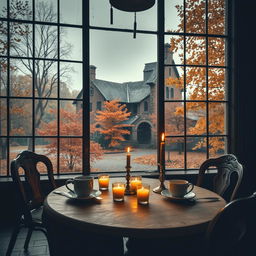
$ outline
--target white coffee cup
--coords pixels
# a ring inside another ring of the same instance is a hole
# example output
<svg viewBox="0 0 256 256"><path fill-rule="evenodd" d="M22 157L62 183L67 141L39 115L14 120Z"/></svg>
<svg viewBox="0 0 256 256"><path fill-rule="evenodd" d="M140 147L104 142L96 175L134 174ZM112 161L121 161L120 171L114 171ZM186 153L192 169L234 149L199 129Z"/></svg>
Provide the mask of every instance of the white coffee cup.
<svg viewBox="0 0 256 256"><path fill-rule="evenodd" d="M177 179L172 179L174 180L169 180L169 190L173 197L183 197L187 194L193 190L194 186L193 184L188 182L187 180ZM189 190L188 188L191 186L191 187Z"/></svg>
<svg viewBox="0 0 256 256"><path fill-rule="evenodd" d="M67 180L65 186L66 184L67 189L71 191L77 195L77 197L87 197L92 193L93 189L93 177L91 176L79 176L72 179ZM74 190L73 190L67 185L71 183L74 185Z"/></svg>

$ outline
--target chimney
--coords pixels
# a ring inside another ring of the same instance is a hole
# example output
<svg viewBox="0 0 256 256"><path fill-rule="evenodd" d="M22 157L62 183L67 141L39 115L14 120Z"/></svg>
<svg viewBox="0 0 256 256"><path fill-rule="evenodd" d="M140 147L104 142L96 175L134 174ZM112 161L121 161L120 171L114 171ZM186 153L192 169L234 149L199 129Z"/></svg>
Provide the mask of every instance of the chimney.
<svg viewBox="0 0 256 256"><path fill-rule="evenodd" d="M95 80L96 78L96 67L94 65L90 65L90 78L91 80Z"/></svg>
<svg viewBox="0 0 256 256"><path fill-rule="evenodd" d="M171 52L170 48L170 44L166 43L165 46L164 50L165 64L173 64L173 52Z"/></svg>

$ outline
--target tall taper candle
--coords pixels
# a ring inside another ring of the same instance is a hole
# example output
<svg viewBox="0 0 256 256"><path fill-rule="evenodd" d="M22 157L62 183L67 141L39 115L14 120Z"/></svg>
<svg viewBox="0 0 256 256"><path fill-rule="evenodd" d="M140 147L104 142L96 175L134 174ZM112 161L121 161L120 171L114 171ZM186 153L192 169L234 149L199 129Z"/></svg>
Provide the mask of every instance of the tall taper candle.
<svg viewBox="0 0 256 256"><path fill-rule="evenodd" d="M127 164L126 162L127 167L130 167L131 156L130 151L130 147L128 147L127 150Z"/></svg>
<svg viewBox="0 0 256 256"><path fill-rule="evenodd" d="M163 132L161 135L160 151L159 165L160 164L163 168L164 163L163 165L163 150L165 143L165 135Z"/></svg>

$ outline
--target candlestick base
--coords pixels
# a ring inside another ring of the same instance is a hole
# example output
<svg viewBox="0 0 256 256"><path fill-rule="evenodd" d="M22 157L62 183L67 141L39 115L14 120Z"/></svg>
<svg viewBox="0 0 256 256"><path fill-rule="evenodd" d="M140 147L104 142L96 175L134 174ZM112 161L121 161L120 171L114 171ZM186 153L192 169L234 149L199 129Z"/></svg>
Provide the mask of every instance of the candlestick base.
<svg viewBox="0 0 256 256"><path fill-rule="evenodd" d="M125 195L134 195L135 193L135 191L132 191L128 189L125 190Z"/></svg>
<svg viewBox="0 0 256 256"><path fill-rule="evenodd" d="M166 188L164 185L161 185L153 189L153 192L160 194L161 194L162 191L167 189Z"/></svg>

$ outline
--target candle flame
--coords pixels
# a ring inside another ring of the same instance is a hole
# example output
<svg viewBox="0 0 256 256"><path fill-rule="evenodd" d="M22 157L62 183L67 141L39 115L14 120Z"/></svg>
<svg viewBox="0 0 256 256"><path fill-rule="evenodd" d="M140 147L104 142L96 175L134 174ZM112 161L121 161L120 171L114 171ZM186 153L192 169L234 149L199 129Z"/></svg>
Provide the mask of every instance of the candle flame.
<svg viewBox="0 0 256 256"><path fill-rule="evenodd" d="M165 140L165 134L163 132L161 136L161 141L164 142Z"/></svg>
<svg viewBox="0 0 256 256"><path fill-rule="evenodd" d="M127 153L130 153L130 147L127 148Z"/></svg>

